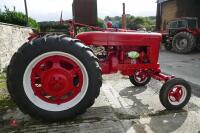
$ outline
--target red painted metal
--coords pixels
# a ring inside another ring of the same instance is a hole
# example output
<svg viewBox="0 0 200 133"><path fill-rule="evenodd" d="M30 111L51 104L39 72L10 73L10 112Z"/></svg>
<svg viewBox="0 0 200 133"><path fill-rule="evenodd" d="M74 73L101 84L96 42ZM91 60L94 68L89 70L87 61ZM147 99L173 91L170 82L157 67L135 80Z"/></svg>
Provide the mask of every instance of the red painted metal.
<svg viewBox="0 0 200 133"><path fill-rule="evenodd" d="M172 102L179 102L183 95L183 92L182 87L176 86L170 90L168 94L169 100Z"/></svg>
<svg viewBox="0 0 200 133"><path fill-rule="evenodd" d="M110 31L104 32L99 31L95 31L93 32L84 32L77 35L76 38L81 40L81 41L87 45L104 45L117 46L121 45L126 46L133 46L131 45L138 46L151 46L154 44L157 46L153 47L159 49L159 47L161 39L161 34L157 33L146 33L128 32L108 32Z"/></svg>
<svg viewBox="0 0 200 133"><path fill-rule="evenodd" d="M113 26L112 22L110 21L108 21L107 24L107 28L112 28Z"/></svg>
<svg viewBox="0 0 200 133"><path fill-rule="evenodd" d="M87 45L95 45L93 44L101 46L106 45L108 45L108 36L109 32L103 32L98 31L94 32L89 32L81 33L76 36L76 38L80 40Z"/></svg>
<svg viewBox="0 0 200 133"><path fill-rule="evenodd" d="M161 34L155 33L148 33L126 32L121 32L97 31L95 32L91 32L81 33L76 36L77 39L81 40L84 44L88 45L101 46L108 47L111 49L107 49L107 54L108 58L104 61L100 61L100 65L104 74L113 73L118 72L116 71L121 71L121 73L125 75L129 75L129 76L133 74L134 70L139 69L155 69L155 70L159 69L159 64L157 64L158 60L161 37ZM136 51L140 53L140 57L138 59L134 60L127 57L127 53L131 51Z"/></svg>
<svg viewBox="0 0 200 133"><path fill-rule="evenodd" d="M66 57L62 56L50 56L43 59L36 64L32 71L31 76L31 82L32 88L36 96L40 98L40 99L50 103L59 104L67 102L71 100L77 96L81 90L81 89L83 82L83 76L81 70L77 64L72 60Z"/></svg>
<svg viewBox="0 0 200 133"><path fill-rule="evenodd" d="M39 37L39 35L33 32L34 33L29 33L29 37L28 38L29 42Z"/></svg>
<svg viewBox="0 0 200 133"><path fill-rule="evenodd" d="M139 69L141 70L137 70L134 72L135 74L134 73L135 77L134 75L136 81L140 83L140 82L144 82L150 75L147 73L148 72L143 70Z"/></svg>
<svg viewBox="0 0 200 133"><path fill-rule="evenodd" d="M102 31L117 32L136 32L136 30L129 30L123 29L113 28L112 29L111 24L109 24L110 26L107 27L109 28L102 28L94 26L92 26L84 24L78 23L73 20L68 20L64 22L67 23L69 26L70 37L74 38L75 36L76 31L76 27L86 27L92 30L93 31Z"/></svg>
<svg viewBox="0 0 200 133"><path fill-rule="evenodd" d="M136 70L140 70L144 71L157 80L165 82L175 77L163 74L162 74L160 70L160 65L157 63L158 61L160 44L162 37L160 33L139 33L132 30L118 29L110 28L106 28L106 29L88 25L77 23L73 20L64 21L70 25L69 27L70 37L78 39L86 45L91 46L100 46L105 48L106 58L104 59L100 59L99 63L102 69L103 74L117 73L120 70L121 74L131 76ZM87 27L94 31L80 33L75 37L76 26L83 27ZM141 55L136 59L132 59L127 56L128 52L135 51Z"/></svg>
<svg viewBox="0 0 200 133"><path fill-rule="evenodd" d="M159 71L156 72L154 71L150 73L151 77L157 80L167 82L167 81L172 79L176 77L174 76L168 75L161 73L160 69Z"/></svg>

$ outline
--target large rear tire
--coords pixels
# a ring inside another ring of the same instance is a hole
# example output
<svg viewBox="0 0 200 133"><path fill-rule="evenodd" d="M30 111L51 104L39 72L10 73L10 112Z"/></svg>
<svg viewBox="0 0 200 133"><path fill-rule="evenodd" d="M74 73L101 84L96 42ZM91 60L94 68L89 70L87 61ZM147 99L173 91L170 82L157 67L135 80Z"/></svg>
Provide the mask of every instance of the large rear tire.
<svg viewBox="0 0 200 133"><path fill-rule="evenodd" d="M30 43L25 43L14 55L11 60L10 64L8 68L7 77L8 90L11 96L16 103L23 112L29 114L34 117L41 118L45 120L52 121L59 121L74 117L78 114L84 113L86 109L92 105L99 94L100 89L102 82L101 72L96 56L92 53L90 49L79 42L63 36L46 36L41 38L37 39Z"/></svg>
<svg viewBox="0 0 200 133"><path fill-rule="evenodd" d="M195 38L191 33L187 32L181 32L177 34L173 37L173 39L172 46L174 51L177 53L185 54L189 53L196 47Z"/></svg>

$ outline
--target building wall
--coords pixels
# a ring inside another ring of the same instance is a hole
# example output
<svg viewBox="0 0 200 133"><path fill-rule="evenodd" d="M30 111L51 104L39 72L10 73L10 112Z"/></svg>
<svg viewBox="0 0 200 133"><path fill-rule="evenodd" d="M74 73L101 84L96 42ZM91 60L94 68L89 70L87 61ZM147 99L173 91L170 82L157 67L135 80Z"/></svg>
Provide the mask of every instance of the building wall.
<svg viewBox="0 0 200 133"><path fill-rule="evenodd" d="M168 22L173 19L176 18L177 9L177 5L175 0L166 2L163 3L161 9L162 7L161 13L162 11L161 20L161 30L166 30Z"/></svg>
<svg viewBox="0 0 200 133"><path fill-rule="evenodd" d="M198 21L199 19L199 24L200 26L200 0L176 0L177 4L178 11L176 15L178 17L195 17L199 18Z"/></svg>
<svg viewBox="0 0 200 133"><path fill-rule="evenodd" d="M29 28L21 27L14 25L9 25L2 23L0 23L0 70L2 71L9 63L12 56L23 43L27 41L27 37L28 37L30 32L32 32L33 31Z"/></svg>

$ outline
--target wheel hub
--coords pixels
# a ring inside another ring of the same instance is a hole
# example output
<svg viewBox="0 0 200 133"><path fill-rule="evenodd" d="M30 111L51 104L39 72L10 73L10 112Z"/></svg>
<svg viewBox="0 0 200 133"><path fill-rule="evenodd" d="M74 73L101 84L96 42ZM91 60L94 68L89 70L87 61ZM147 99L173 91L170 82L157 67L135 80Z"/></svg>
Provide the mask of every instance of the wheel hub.
<svg viewBox="0 0 200 133"><path fill-rule="evenodd" d="M62 56L51 56L43 59L38 63L35 66L32 71L31 77L32 87L35 94L38 97L44 101L51 103L58 104L64 103L68 102L74 98L80 93L83 82L83 75L80 68L79 67L74 61L66 57Z"/></svg>
<svg viewBox="0 0 200 133"><path fill-rule="evenodd" d="M136 81L139 83L142 83L146 81L147 79L147 74L145 72L141 71L136 71L134 76Z"/></svg>
<svg viewBox="0 0 200 133"><path fill-rule="evenodd" d="M48 94L52 96L62 96L62 94L67 92L68 91L70 90L68 89L73 87L71 86L70 86L73 81L72 82L73 78L69 73L69 76L66 72L66 71L61 70L57 69L53 70L49 70L51 71L45 73L43 78L42 83L44 87L44 91Z"/></svg>
<svg viewBox="0 0 200 133"><path fill-rule="evenodd" d="M168 95L170 102L176 102L181 103L182 102L181 98L182 100L184 96L183 89L181 86L176 86L170 90L168 94Z"/></svg>
<svg viewBox="0 0 200 133"><path fill-rule="evenodd" d="M187 48L188 43L187 39L183 38L182 40L181 38L177 44L177 48L179 49L183 49Z"/></svg>

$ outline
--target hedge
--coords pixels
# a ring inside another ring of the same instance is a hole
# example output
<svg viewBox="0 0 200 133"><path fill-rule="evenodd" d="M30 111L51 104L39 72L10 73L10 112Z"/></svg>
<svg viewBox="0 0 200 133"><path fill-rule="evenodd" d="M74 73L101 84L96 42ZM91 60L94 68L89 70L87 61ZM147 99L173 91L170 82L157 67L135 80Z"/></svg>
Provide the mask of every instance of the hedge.
<svg viewBox="0 0 200 133"><path fill-rule="evenodd" d="M37 22L35 22L37 21L29 17L28 23L27 25L26 15L24 13L15 11L15 9L12 11L11 11L6 7L5 6L5 11L2 12L0 9L0 22L8 23L22 26L29 26L34 29L39 31L39 26Z"/></svg>

